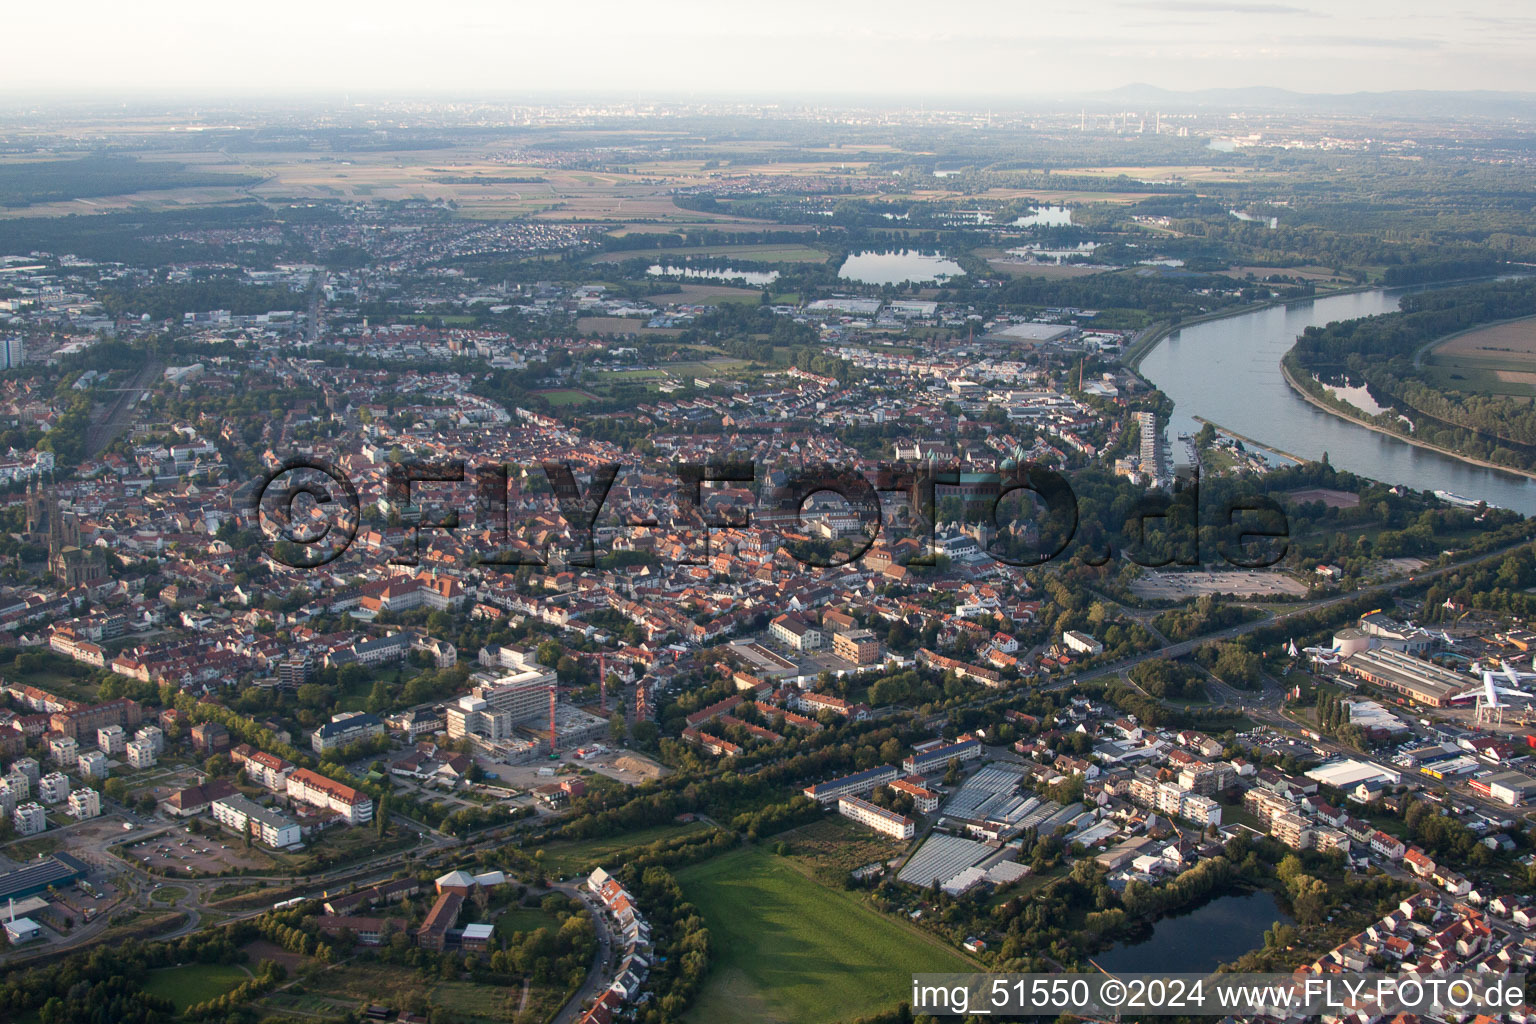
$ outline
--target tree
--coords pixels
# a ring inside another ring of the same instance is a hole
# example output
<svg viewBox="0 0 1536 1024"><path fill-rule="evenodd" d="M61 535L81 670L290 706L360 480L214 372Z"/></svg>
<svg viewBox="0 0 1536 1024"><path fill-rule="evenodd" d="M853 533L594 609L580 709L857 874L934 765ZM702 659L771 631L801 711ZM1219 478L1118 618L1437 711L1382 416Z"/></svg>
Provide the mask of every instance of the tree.
<svg viewBox="0 0 1536 1024"><path fill-rule="evenodd" d="M622 744L626 738L627 726L623 712L615 711L609 719L609 734L611 741L617 744Z"/></svg>

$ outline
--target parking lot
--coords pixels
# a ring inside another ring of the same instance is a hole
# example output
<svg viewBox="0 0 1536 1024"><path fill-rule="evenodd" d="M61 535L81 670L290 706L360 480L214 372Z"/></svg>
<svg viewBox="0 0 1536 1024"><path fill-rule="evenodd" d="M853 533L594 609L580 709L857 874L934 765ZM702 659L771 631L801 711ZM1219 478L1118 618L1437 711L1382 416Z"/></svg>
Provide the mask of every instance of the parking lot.
<svg viewBox="0 0 1536 1024"><path fill-rule="evenodd" d="M177 829L151 837L128 848L127 853L150 870L157 872L202 875L217 875L225 871L243 868L270 868L274 864L266 855L254 848L247 849L240 839L229 834L201 835Z"/></svg>

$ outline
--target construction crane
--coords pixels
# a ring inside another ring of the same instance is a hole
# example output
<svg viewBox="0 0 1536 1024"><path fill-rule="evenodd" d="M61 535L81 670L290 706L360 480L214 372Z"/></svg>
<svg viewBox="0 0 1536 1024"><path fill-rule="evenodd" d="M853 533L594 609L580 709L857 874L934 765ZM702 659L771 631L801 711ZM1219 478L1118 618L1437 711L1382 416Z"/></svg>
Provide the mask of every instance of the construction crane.
<svg viewBox="0 0 1536 1024"><path fill-rule="evenodd" d="M554 757L557 753L556 707L557 703L557 685L552 682L549 688L549 734L550 756Z"/></svg>

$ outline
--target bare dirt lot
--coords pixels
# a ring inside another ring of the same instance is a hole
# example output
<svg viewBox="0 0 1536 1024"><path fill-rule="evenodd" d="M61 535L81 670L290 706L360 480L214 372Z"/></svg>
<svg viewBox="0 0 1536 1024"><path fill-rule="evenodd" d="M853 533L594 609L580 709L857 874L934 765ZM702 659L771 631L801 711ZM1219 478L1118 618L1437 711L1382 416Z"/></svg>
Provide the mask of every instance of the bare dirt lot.
<svg viewBox="0 0 1536 1024"><path fill-rule="evenodd" d="M1358 506L1360 501L1359 496L1351 492L1324 488L1313 488L1288 492L1287 496L1292 502L1303 504L1320 501L1330 508L1353 508Z"/></svg>
<svg viewBox="0 0 1536 1024"><path fill-rule="evenodd" d="M1221 594L1246 597L1304 596L1308 587L1292 577L1272 570L1234 570L1215 572L1149 572L1137 579L1129 589L1139 597L1154 600L1180 600L1207 594Z"/></svg>

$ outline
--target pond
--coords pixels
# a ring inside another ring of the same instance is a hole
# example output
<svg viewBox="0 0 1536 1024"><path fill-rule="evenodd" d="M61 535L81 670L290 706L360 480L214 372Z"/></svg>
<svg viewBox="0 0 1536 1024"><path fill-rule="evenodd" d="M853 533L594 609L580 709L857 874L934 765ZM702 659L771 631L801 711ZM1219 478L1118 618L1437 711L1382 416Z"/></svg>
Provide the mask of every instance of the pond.
<svg viewBox="0 0 1536 1024"><path fill-rule="evenodd" d="M724 282L741 281L749 285L762 287L773 283L779 276L778 271L747 271L730 268L717 269L697 268L685 266L653 264L646 270L649 276L681 277L686 279L709 280Z"/></svg>
<svg viewBox="0 0 1536 1024"><path fill-rule="evenodd" d="M1109 972L1196 973L1208 972L1263 945L1264 933L1276 922L1291 923L1291 919L1281 910L1273 894L1263 890L1219 897L1186 914L1163 918L1154 925L1152 935L1136 943L1118 945L1092 959Z"/></svg>
<svg viewBox="0 0 1536 1024"><path fill-rule="evenodd" d="M962 275L963 271L959 264L941 255L924 253L916 250L902 250L894 252L877 252L867 251L851 254L843 264L839 276L844 279L874 285L899 284L909 281L920 282L939 281Z"/></svg>
<svg viewBox="0 0 1536 1024"><path fill-rule="evenodd" d="M1029 214L1019 217L1013 222L1014 226L1022 227L1037 226L1070 226L1072 222L1071 212L1070 208L1059 206L1041 206L1030 208Z"/></svg>

